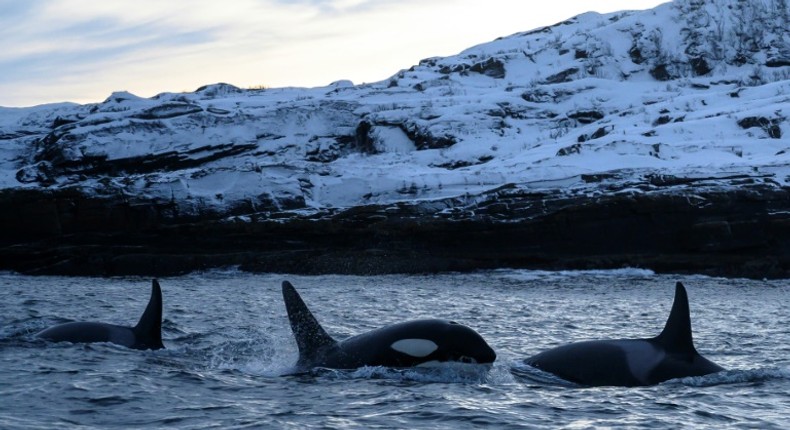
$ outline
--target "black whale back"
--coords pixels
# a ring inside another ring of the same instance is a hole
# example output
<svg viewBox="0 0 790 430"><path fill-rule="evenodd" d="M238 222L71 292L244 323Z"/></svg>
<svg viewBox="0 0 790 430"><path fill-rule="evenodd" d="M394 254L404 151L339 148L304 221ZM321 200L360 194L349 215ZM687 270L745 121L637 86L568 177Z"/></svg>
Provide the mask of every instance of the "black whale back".
<svg viewBox="0 0 790 430"><path fill-rule="evenodd" d="M162 318L162 294L158 281L153 280L151 294L148 304L137 325L133 327L123 326L97 322L71 322L50 327L38 333L37 337L56 342L89 343L98 342L109 342L135 349L164 349L161 336Z"/></svg>
<svg viewBox="0 0 790 430"><path fill-rule="evenodd" d="M692 376L700 376L721 371L723 368L701 356L696 350L693 343L688 297L683 283L677 282L675 290L675 296L671 311L662 332L656 337L644 339L623 339L595 340L571 343L544 351L525 360L526 364L548 372L572 382L590 386L627 386L652 385L671 379Z"/></svg>

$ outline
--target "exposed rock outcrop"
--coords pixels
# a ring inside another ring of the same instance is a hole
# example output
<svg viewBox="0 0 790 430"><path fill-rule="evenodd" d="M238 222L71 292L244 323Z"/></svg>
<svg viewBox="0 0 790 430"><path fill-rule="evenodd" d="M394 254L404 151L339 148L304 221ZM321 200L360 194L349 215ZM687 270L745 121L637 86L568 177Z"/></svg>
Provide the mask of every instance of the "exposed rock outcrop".
<svg viewBox="0 0 790 430"><path fill-rule="evenodd" d="M236 264L244 270L268 272L381 274L472 270L502 267L568 269L643 267L659 271L762 278L790 276L790 246L783 238L790 236L790 189L751 178L734 178L726 182L748 182L739 188L723 187L721 181L702 178L664 178L661 182L648 178L645 182L592 197L551 192L536 192L508 186L472 197L390 205L372 205L343 210L261 212L259 217L245 210L243 218L224 218L220 214L180 215L171 202L89 198L64 190L52 193L17 191L0 195L0 222L17 227L0 243L0 268L35 274L142 275L167 275ZM690 184L696 185L694 192L677 192ZM611 178L594 178L590 180L608 182Z"/></svg>

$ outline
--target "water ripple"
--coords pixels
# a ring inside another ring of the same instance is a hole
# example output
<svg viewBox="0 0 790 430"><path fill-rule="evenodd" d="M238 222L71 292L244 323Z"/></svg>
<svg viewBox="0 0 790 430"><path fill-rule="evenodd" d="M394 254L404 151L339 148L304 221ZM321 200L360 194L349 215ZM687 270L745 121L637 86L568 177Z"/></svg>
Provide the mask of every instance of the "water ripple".
<svg viewBox="0 0 790 430"><path fill-rule="evenodd" d="M659 275L636 268L616 271L551 272L501 270L468 274L405 276L289 276L327 330L339 338L408 319L431 317L452 319L477 329L499 353L493 366L450 365L423 369L394 369L370 367L347 371L321 369L290 376L297 354L279 290L283 275L252 275L233 270L160 279L164 296L164 340L167 350L137 351L110 344L73 345L35 340L34 333L57 322L89 320L127 325L135 323L147 299L148 279L27 277L0 272L0 414L3 428L115 427L238 428L471 428L529 429L534 428L783 428L790 419L790 366L790 333L785 329L790 290L782 281L757 281ZM523 364L524 357L570 341L610 337L650 337L661 331L670 307L674 283L680 279L689 288L695 343L705 356L730 370L716 374L670 381L651 387L627 388L612 387L582 388Z"/></svg>

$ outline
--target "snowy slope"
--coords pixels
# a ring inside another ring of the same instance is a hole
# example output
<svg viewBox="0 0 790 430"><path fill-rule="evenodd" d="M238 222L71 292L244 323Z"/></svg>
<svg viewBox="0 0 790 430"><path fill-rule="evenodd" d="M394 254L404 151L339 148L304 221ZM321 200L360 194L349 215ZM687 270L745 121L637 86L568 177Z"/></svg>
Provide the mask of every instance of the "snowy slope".
<svg viewBox="0 0 790 430"><path fill-rule="evenodd" d="M175 202L183 213L209 209L221 213L243 206L252 211L340 208L368 204L473 195L511 183L520 188L583 194L595 192L601 177L622 187L662 175L685 177L753 177L753 181L785 186L790 180L790 17L784 1L680 0L645 11L579 15L559 24L509 36L471 48L454 57L425 59L381 82L356 86L344 80L325 87L245 90L225 84L208 85L192 93L165 93L149 99L118 91L97 105L57 104L18 109L0 108L0 189L60 189L72 186L96 196L126 196Z"/></svg>

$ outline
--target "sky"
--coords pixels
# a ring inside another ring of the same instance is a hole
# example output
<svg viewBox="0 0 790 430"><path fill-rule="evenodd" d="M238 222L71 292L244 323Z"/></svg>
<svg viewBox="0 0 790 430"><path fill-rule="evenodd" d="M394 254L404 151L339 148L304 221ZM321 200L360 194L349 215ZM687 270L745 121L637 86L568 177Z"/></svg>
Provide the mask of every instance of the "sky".
<svg viewBox="0 0 790 430"><path fill-rule="evenodd" d="M548 3L520 0L309 0L110 0L0 0L0 107L20 107L59 102L93 103L103 101L114 91L127 91L146 98L164 92L191 92L203 85L224 82L243 88L317 87L345 78L357 84L383 80L419 62L423 58L454 55L470 47L519 32L553 24L587 11L605 13L623 10L648 9L665 2L654 0L552 0Z"/></svg>

